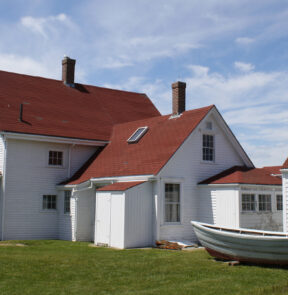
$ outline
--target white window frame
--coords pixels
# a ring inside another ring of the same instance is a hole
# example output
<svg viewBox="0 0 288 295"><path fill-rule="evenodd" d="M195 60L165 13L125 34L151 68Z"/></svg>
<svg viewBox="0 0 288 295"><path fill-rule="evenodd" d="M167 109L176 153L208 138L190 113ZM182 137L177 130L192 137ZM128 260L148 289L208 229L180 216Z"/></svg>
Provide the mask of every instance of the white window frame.
<svg viewBox="0 0 288 295"><path fill-rule="evenodd" d="M63 213L66 214L71 214L71 201L72 191L70 190L64 190L63 206ZM67 210L67 207L66 207L69 203L69 210ZM69 202L67 199L68 195L66 194L69 194Z"/></svg>
<svg viewBox="0 0 288 295"><path fill-rule="evenodd" d="M47 212L56 212L58 207L57 200L58 202L57 198L58 199L56 194L43 194L42 197L41 201L42 199L41 205L42 211ZM55 208L48 208L48 206L47 204L44 208L44 197L48 197L46 196L55 196Z"/></svg>
<svg viewBox="0 0 288 295"><path fill-rule="evenodd" d="M261 212L272 212L272 195L267 193L268 194L260 193L257 195L258 199L258 211ZM267 198L271 200L270 201L264 200L265 201L260 201L260 197L266 197L264 198L269 197ZM261 206L264 206L263 209L260 209ZM270 205L270 209L268 208Z"/></svg>
<svg viewBox="0 0 288 295"><path fill-rule="evenodd" d="M257 195L254 193L247 192L243 193L242 191L241 196L241 212L246 213L257 212ZM251 202L246 202L246 204L254 204L254 210L244 210L243 207L243 195L250 196L254 196L254 202L250 201Z"/></svg>
<svg viewBox="0 0 288 295"><path fill-rule="evenodd" d="M144 126L142 127L136 128L138 129L134 132L133 133L128 139L127 142L130 143L137 143L144 135L147 131L148 130L148 126ZM139 129L143 129L138 135L135 139L132 140L133 136L137 133Z"/></svg>
<svg viewBox="0 0 288 295"><path fill-rule="evenodd" d="M173 181L165 180L163 183L162 191L163 195L163 224L166 225L181 225L182 223L182 206L183 194L182 185L181 181L171 180ZM165 193L166 188L166 184L175 184L179 185L179 221L166 221L166 191Z"/></svg>
<svg viewBox="0 0 288 295"><path fill-rule="evenodd" d="M64 150L57 149L51 148L49 148L47 154L47 166L53 168L64 168L64 163L65 155ZM60 165L54 165L49 163L50 157L50 152L61 152L62 154L62 164Z"/></svg>
<svg viewBox="0 0 288 295"><path fill-rule="evenodd" d="M283 211L283 195L280 193L277 194L276 192L276 210L277 212L282 211ZM278 196L281 197L281 202L278 202ZM278 209L278 203L280 205L281 209Z"/></svg>
<svg viewBox="0 0 288 295"><path fill-rule="evenodd" d="M215 135L214 133L206 132L204 133L202 133L201 140L201 161L204 163L215 163ZM213 148L209 147L204 147L204 136L211 136L213 139ZM204 149L212 149L212 160L204 159Z"/></svg>

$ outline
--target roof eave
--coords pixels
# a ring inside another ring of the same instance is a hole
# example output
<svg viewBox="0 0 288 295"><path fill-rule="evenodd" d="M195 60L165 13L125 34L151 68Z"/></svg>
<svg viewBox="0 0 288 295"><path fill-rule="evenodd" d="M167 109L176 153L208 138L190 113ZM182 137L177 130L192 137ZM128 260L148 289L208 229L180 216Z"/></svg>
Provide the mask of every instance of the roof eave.
<svg viewBox="0 0 288 295"><path fill-rule="evenodd" d="M282 184L267 184L251 183L211 183L209 184L199 183L196 185L201 186L216 186L214 187L221 186L238 186L249 185L247 186L251 185L256 186L254 185L259 186L282 186Z"/></svg>

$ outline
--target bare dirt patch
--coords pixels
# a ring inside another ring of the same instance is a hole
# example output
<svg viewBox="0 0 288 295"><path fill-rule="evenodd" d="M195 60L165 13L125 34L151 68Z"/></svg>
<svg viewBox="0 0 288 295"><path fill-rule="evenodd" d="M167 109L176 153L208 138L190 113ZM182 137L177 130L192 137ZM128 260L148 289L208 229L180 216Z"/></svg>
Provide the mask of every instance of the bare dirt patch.
<svg viewBox="0 0 288 295"><path fill-rule="evenodd" d="M8 247L12 246L17 247L26 247L27 245L19 243L0 243L0 248L1 246Z"/></svg>

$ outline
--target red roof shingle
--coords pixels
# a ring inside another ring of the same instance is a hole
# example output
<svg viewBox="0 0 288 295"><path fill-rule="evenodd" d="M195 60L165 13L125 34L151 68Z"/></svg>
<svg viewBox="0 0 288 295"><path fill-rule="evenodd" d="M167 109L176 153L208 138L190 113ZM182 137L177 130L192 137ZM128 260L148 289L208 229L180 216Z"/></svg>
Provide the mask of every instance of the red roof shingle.
<svg viewBox="0 0 288 295"><path fill-rule="evenodd" d="M124 191L136 186L145 182L146 181L140 181L136 182L124 182L112 183L114 184L107 185L96 190L99 191Z"/></svg>
<svg viewBox="0 0 288 295"><path fill-rule="evenodd" d="M113 130L111 141L78 179L69 183L74 184L83 182L93 178L108 177L128 175L156 175L173 155L195 128L214 106L210 106L202 108L184 112L181 116L171 119L170 115L162 116L116 125ZM136 129L144 126L148 126L148 130L144 136L140 139L138 143L132 144L127 143L127 139L131 136Z"/></svg>
<svg viewBox="0 0 288 295"><path fill-rule="evenodd" d="M62 81L43 78L0 71L0 130L4 131L65 137L96 140L109 140L114 125L116 124L148 118L155 116L159 116L160 114L148 97L144 94L115 90L87 85L75 84L75 88L65 86ZM20 104L23 104L23 119L26 122L19 122Z"/></svg>
<svg viewBox="0 0 288 295"><path fill-rule="evenodd" d="M281 174L280 170L282 166L275 166L259 168L250 168L239 166L235 166L222 172L199 183L200 184L248 184L271 185L282 185L282 180L280 176L272 176L272 174Z"/></svg>

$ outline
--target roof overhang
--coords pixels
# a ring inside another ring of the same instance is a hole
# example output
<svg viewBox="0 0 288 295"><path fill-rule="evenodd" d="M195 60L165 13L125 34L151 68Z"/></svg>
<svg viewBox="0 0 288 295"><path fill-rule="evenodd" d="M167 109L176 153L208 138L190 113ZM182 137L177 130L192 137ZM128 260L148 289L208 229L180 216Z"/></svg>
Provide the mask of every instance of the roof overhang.
<svg viewBox="0 0 288 295"><path fill-rule="evenodd" d="M94 183L100 183L105 181L109 182L110 181L124 182L135 181L151 181L156 180L155 176L153 175L134 175L130 176L119 176L111 177L95 178L91 178L90 181L92 181Z"/></svg>
<svg viewBox="0 0 288 295"><path fill-rule="evenodd" d="M263 184L241 183L229 183L217 184L214 183L210 184L197 184L197 186L202 187L228 187L251 186L264 186L266 187L268 186L279 187L283 185L279 184Z"/></svg>
<svg viewBox="0 0 288 295"><path fill-rule="evenodd" d="M0 134L5 137L9 139L24 140L38 141L45 142L61 143L68 144L82 145L95 146L104 146L110 142L108 141L95 140L87 139L81 139L65 137L49 136L43 135L39 135L22 133L18 133L2 131L1 130Z"/></svg>
<svg viewBox="0 0 288 295"><path fill-rule="evenodd" d="M133 176L119 176L111 177L95 178L91 178L90 180L77 184L71 184L57 185L57 189L61 190L77 188L81 188L86 186L90 186L91 182L94 185L101 184L105 184L117 182L126 182L145 181L156 181L157 179L158 178L153 175L137 175Z"/></svg>

